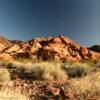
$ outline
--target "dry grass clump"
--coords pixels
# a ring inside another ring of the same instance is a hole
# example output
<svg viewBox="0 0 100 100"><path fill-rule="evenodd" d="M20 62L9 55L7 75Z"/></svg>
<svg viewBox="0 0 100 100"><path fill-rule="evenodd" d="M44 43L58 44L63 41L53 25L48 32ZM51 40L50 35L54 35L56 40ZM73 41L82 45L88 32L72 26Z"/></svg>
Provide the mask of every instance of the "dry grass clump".
<svg viewBox="0 0 100 100"><path fill-rule="evenodd" d="M65 80L67 76L64 71L64 69L63 71L59 63L41 61L41 62L34 63L34 64L30 62L24 63L19 62L15 61L11 63L12 68L13 67L16 67L17 69L22 70L26 73L30 74L33 78L33 79L46 80L55 80L53 79L58 80Z"/></svg>
<svg viewBox="0 0 100 100"><path fill-rule="evenodd" d="M87 74L87 72L90 67L88 64L84 63L82 63L76 62L71 64L67 63L62 65L62 68L65 70L69 77L82 77L82 76Z"/></svg>
<svg viewBox="0 0 100 100"><path fill-rule="evenodd" d="M61 80L65 80L67 78L65 73L61 68L60 64L56 63L42 62L40 63L38 63L34 64L33 71L32 69L33 73L33 76L38 79L38 78L41 79L47 79L54 80L52 79Z"/></svg>
<svg viewBox="0 0 100 100"><path fill-rule="evenodd" d="M22 94L18 91L19 92L15 92L13 88L13 90L11 90L8 88L2 87L2 89L0 91L0 100L29 100L28 96L26 96Z"/></svg>
<svg viewBox="0 0 100 100"><path fill-rule="evenodd" d="M19 57L19 58L14 59L19 62L24 62L22 63L27 62L31 62L36 61L38 60L34 57L35 58L23 58Z"/></svg>
<svg viewBox="0 0 100 100"><path fill-rule="evenodd" d="M18 70L19 71L31 71L33 68L33 63L29 62L25 62L13 61L14 62L10 62L7 64L6 65L7 68L14 68Z"/></svg>
<svg viewBox="0 0 100 100"><path fill-rule="evenodd" d="M5 68L0 68L0 82L10 80L10 75L9 71Z"/></svg>
<svg viewBox="0 0 100 100"><path fill-rule="evenodd" d="M81 67L71 67L67 70L69 71L67 72L69 77L83 77L81 76L86 75L86 72L85 68Z"/></svg>
<svg viewBox="0 0 100 100"><path fill-rule="evenodd" d="M89 68L90 67L87 63L83 63L75 62L77 63L73 63L72 66L73 67L80 67Z"/></svg>
<svg viewBox="0 0 100 100"><path fill-rule="evenodd" d="M100 96L100 72L97 72L95 73L90 74L92 75L88 74L87 76L77 79L73 79L71 80L72 84L72 86L76 92L77 93L79 94L88 92L89 93L99 93Z"/></svg>

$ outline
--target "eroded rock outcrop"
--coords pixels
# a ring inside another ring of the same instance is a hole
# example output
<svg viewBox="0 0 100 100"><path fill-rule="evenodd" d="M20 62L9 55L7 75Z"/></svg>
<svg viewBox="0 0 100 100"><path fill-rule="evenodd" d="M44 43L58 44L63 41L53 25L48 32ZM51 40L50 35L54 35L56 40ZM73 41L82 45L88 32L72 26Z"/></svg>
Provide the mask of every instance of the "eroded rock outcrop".
<svg viewBox="0 0 100 100"><path fill-rule="evenodd" d="M55 37L38 38L33 39L29 41L24 42L20 41L9 41L5 39L3 40L5 41L0 42L0 50L1 54L0 55L5 54L9 55L13 58L21 57L26 58L33 58L33 56L36 56L37 58L41 58L45 60L57 60L74 61L81 60L94 59L98 59L96 58L100 57L100 53L98 53L91 51L88 49L84 47L81 47L81 45L72 40L65 36L57 36ZM6 43L7 41L7 45Z"/></svg>

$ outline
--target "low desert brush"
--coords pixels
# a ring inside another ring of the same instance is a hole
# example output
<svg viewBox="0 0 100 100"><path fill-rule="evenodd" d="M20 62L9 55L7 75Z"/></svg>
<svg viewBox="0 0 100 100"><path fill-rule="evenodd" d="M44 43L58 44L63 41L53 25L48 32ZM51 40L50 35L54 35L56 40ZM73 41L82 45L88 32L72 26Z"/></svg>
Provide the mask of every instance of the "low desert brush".
<svg viewBox="0 0 100 100"><path fill-rule="evenodd" d="M65 80L66 79L66 75L64 71L62 70L60 65L58 64L46 62L40 62L42 63L38 63L34 64L33 73L36 78L44 79L48 79L53 80L54 79L61 80Z"/></svg>
<svg viewBox="0 0 100 100"><path fill-rule="evenodd" d="M5 68L0 68L0 82L10 80L10 75L9 71Z"/></svg>
<svg viewBox="0 0 100 100"><path fill-rule="evenodd" d="M84 93L88 91L88 92L93 93L97 93L98 92L100 96L100 72L95 72L97 73L88 74L87 76L77 79L72 79L71 82L73 85L72 87L76 90L76 92L80 94L80 93Z"/></svg>
<svg viewBox="0 0 100 100"><path fill-rule="evenodd" d="M33 63L29 62L25 63L18 62L14 61L16 62L12 62L12 66L18 68L16 69L22 70L26 73L31 74L33 77L33 79L38 79L42 80L40 79L47 80L51 80L55 79L60 80L65 80L67 76L64 71L61 67L59 63L49 62L45 62L45 61Z"/></svg>
<svg viewBox="0 0 100 100"><path fill-rule="evenodd" d="M62 68L65 70L69 77L82 77L82 76L87 74L87 72L90 67L89 65L85 63L81 63L77 62L76 64L76 62L72 64L67 63L63 64L62 63Z"/></svg>
<svg viewBox="0 0 100 100"><path fill-rule="evenodd" d="M4 88L0 90L0 100L29 100L28 96L26 96L20 93L21 92L16 92L13 90L11 90L7 88Z"/></svg>

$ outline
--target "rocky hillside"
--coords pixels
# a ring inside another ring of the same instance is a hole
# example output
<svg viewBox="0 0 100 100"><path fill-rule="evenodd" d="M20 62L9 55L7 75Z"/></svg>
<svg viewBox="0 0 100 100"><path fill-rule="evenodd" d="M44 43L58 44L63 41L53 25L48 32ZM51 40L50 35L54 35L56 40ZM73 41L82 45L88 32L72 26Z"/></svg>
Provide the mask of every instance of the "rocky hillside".
<svg viewBox="0 0 100 100"><path fill-rule="evenodd" d="M79 44L65 36L55 36L57 37L53 37L37 38L33 39L29 41L26 41L26 42L14 40L15 41L10 41L4 38L0 37L0 58L5 60L9 60L14 59L19 57L26 58L35 58L33 57L42 58L44 60L52 60L50 59L57 60L61 60L70 61L68 60L74 61L86 59L97 59L100 54L100 53L98 53L91 51L88 49L83 47Z"/></svg>

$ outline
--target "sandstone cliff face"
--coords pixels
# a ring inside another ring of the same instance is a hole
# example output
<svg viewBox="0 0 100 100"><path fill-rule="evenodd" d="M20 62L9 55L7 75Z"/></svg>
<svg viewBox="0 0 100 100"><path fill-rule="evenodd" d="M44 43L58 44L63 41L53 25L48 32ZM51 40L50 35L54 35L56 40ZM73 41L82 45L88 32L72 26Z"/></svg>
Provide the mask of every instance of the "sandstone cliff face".
<svg viewBox="0 0 100 100"><path fill-rule="evenodd" d="M10 41L4 39L4 41L0 42L0 50L1 54L0 55L4 54L6 58L6 53L8 57L9 54L9 57L16 58L20 57L27 58L33 58L31 57L35 56L39 58L42 58L44 60L55 60L60 61L58 60L73 61L81 60L92 59L97 59L100 54L100 53L96 53L92 51L89 50L89 49L79 46L81 45L72 40L67 37L63 36L55 36L57 37L53 37L39 38L33 39L29 41L24 42L20 41L12 41L8 42ZM2 59L2 56L1 57Z"/></svg>

